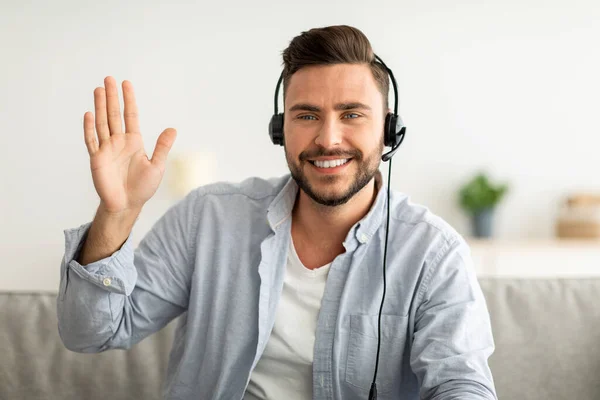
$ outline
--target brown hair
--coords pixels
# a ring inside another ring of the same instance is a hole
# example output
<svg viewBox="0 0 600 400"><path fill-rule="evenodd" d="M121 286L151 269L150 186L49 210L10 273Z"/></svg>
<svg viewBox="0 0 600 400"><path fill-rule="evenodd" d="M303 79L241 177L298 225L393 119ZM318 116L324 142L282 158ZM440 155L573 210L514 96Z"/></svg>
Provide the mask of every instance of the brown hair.
<svg viewBox="0 0 600 400"><path fill-rule="evenodd" d="M339 25L319 28L314 28L304 32L292 39L289 45L282 53L284 66L283 71L283 83L284 97L292 75L303 67L311 65L324 65L345 63L358 64L368 64L379 89L383 96L385 111L387 113L388 105L389 77L386 70L376 59L368 38L359 29L345 25Z"/></svg>

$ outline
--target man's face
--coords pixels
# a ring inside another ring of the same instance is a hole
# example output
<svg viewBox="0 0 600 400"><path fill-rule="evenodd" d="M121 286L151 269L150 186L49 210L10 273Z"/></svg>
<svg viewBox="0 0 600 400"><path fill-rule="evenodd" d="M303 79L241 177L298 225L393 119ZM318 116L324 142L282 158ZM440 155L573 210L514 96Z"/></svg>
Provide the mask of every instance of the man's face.
<svg viewBox="0 0 600 400"><path fill-rule="evenodd" d="M292 75L285 97L285 112L284 131L286 159L292 176L303 191L317 203L329 206L344 204L371 181L378 169L383 149L383 131L385 116L383 99L368 65L336 64L304 67Z"/></svg>

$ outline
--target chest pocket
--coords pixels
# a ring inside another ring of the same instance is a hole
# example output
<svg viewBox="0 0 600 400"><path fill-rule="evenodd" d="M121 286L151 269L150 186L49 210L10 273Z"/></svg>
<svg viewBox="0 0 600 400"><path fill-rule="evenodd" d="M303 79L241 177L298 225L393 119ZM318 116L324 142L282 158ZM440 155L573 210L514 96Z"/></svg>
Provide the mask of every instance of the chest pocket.
<svg viewBox="0 0 600 400"><path fill-rule="evenodd" d="M348 347L345 380L348 384L368 392L372 382L377 354L378 330L378 315L350 315L350 333ZM395 387L399 387L402 374L402 368L406 342L408 318L394 315L382 315L381 322L381 343L380 356L377 379L377 392L383 394L392 392Z"/></svg>

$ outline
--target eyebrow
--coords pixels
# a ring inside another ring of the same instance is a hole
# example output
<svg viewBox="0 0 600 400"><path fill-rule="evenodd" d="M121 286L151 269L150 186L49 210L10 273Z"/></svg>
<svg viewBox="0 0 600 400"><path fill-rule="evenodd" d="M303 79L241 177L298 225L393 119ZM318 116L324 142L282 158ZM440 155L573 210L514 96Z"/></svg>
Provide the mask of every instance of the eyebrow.
<svg viewBox="0 0 600 400"><path fill-rule="evenodd" d="M356 109L361 109L371 111L371 107L365 104L358 102L353 102L349 103L340 103L335 105L334 108L335 110L342 111ZM317 106L305 103L296 104L289 109L288 112L299 110L316 112L320 112L322 110Z"/></svg>

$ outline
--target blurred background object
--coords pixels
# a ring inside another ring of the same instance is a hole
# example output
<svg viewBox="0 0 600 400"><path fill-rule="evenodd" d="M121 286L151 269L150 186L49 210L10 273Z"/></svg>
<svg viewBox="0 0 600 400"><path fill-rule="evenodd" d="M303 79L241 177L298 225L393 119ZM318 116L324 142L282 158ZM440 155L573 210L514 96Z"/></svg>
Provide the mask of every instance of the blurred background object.
<svg viewBox="0 0 600 400"><path fill-rule="evenodd" d="M596 238L600 239L600 194L583 194L574 194L568 197L560 207L556 227L556 235L560 238Z"/></svg>
<svg viewBox="0 0 600 400"><path fill-rule="evenodd" d="M203 152L182 152L174 154L170 154L168 160L169 164L166 173L166 178L171 194L178 198L182 198L192 190L200 186L205 185L214 181L216 172L216 158L213 153Z"/></svg>
<svg viewBox="0 0 600 400"><path fill-rule="evenodd" d="M460 188L459 194L461 208L471 217L471 222L472 234L477 238L489 238L493 236L493 228L495 209L506 193L508 189L507 184L496 185L491 182L486 173L480 172Z"/></svg>

